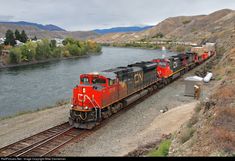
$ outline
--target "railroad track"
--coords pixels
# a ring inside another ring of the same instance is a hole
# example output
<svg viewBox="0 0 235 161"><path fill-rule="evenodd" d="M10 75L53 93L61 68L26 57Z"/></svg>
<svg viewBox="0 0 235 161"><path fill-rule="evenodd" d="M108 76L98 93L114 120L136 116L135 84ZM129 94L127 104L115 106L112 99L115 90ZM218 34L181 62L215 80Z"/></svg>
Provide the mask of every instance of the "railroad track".
<svg viewBox="0 0 235 161"><path fill-rule="evenodd" d="M49 156L54 151L58 149L67 144L75 139L77 139L83 135L85 131L86 130L82 130L76 129L71 127L68 122L63 124L62 124L42 132L25 139L9 145L0 149L0 156L3 157L33 157L38 156L36 157Z"/></svg>

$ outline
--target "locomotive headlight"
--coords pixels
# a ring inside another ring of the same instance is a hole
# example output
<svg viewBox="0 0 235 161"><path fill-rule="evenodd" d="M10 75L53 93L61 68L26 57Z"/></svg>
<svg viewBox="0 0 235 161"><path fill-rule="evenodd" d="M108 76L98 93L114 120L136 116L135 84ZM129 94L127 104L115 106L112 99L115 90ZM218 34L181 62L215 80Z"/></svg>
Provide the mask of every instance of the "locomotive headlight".
<svg viewBox="0 0 235 161"><path fill-rule="evenodd" d="M85 87L84 89L83 87L82 92L85 93L86 91Z"/></svg>

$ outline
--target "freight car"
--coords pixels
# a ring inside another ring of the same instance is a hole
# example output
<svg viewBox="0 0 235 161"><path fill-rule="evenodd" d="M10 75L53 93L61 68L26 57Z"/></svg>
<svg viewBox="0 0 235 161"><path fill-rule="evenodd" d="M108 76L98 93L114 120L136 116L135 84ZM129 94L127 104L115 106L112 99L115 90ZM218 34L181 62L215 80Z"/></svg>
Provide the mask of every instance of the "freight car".
<svg viewBox="0 0 235 161"><path fill-rule="evenodd" d="M187 52L189 53L180 54L164 59L155 59L151 61L147 62L140 62L123 67L119 67L112 69L101 71L103 72L84 74L80 75L80 84L76 86L73 90L72 106L70 110L70 114L69 121L70 125L76 128L91 129L101 122L103 120L134 102L147 94L151 93L155 90L164 86L176 79L188 71L192 69L197 65L203 62L213 55L213 53L209 55L201 57L203 58L198 60L198 54L194 52Z"/></svg>

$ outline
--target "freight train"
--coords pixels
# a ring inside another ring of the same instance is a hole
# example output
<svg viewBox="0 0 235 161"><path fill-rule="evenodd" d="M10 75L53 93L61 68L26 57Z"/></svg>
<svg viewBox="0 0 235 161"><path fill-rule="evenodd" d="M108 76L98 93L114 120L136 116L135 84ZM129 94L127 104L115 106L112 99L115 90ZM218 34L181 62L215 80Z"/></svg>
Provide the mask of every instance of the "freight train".
<svg viewBox="0 0 235 161"><path fill-rule="evenodd" d="M123 67L118 67L113 69L105 70L101 72L84 74L80 75L80 84L73 89L73 96L71 105L69 121L70 125L76 128L87 129L91 129L97 125L103 120L107 118L141 98L153 92L153 91L163 87L187 72L208 59L215 54L215 50L212 49L206 50L204 46L203 53L198 52L199 48L192 48L191 52L188 52L180 54L163 59L156 59L144 62L139 62Z"/></svg>

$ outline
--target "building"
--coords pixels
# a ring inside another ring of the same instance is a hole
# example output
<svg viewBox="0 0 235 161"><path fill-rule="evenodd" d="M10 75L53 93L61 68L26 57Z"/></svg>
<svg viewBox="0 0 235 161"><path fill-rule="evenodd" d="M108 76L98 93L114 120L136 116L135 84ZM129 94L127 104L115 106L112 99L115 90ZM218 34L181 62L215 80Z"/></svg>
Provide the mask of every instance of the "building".
<svg viewBox="0 0 235 161"><path fill-rule="evenodd" d="M5 38L0 38L0 45L3 44L4 44Z"/></svg>
<svg viewBox="0 0 235 161"><path fill-rule="evenodd" d="M61 47L64 46L63 43L64 39L54 38L55 42L56 40L56 45L57 47Z"/></svg>

